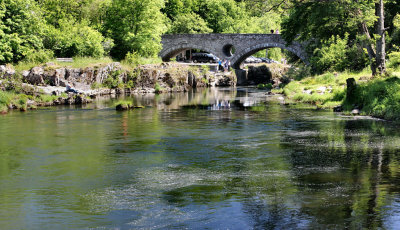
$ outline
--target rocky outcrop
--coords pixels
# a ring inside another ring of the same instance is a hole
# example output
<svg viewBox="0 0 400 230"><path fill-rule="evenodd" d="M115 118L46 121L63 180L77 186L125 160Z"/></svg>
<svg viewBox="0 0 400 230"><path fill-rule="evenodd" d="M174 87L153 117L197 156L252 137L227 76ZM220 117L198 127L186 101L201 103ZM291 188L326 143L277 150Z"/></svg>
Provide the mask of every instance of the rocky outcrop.
<svg viewBox="0 0 400 230"><path fill-rule="evenodd" d="M262 65L262 66L255 67L253 66L249 66L248 71L248 83L251 84L255 84L255 85L263 83L270 83L271 81L272 76L271 72L267 66L266 65Z"/></svg>
<svg viewBox="0 0 400 230"><path fill-rule="evenodd" d="M230 73L219 73L208 71L200 66L193 67L168 63L164 63L157 65L146 65L140 66L132 71L124 70L120 64L116 62L101 66L82 68L70 68L57 66L53 63L48 63L44 65L35 67L27 71L22 71L20 75L23 81L18 83L12 82L17 78L11 79L17 74L14 70L6 66L0 66L0 88L6 89L3 83L4 76L11 76L10 81L13 86L7 88L21 88L22 92L31 95L42 94L60 95L65 92L66 85L69 84L81 93L92 96L96 95L117 94L148 93L154 93L157 87L157 92L175 92L186 91L191 88L223 86L232 86L236 85L236 78Z"/></svg>

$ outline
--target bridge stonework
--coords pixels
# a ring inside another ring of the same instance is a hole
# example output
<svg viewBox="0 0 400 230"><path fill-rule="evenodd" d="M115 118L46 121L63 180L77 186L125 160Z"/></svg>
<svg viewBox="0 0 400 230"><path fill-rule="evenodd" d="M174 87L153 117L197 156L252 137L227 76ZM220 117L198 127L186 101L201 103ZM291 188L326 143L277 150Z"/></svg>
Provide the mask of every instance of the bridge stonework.
<svg viewBox="0 0 400 230"><path fill-rule="evenodd" d="M290 45L287 45L283 38L278 34L178 34L176 35L164 35L162 38L162 42L163 48L159 55L163 61L168 61L182 51L190 49L199 49L213 54L222 59L230 60L233 68L239 69L242 62L249 56L261 50L268 48L274 48L276 47L288 50L298 56L304 63L309 64L308 56L302 43L294 42ZM234 47L235 52L233 54L229 51Z"/></svg>

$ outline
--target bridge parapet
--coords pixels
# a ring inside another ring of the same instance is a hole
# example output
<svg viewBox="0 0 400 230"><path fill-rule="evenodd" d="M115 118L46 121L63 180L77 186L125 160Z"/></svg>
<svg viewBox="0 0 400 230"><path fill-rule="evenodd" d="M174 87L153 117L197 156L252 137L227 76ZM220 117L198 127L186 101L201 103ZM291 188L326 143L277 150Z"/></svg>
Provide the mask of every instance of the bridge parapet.
<svg viewBox="0 0 400 230"><path fill-rule="evenodd" d="M182 51L190 49L197 49L212 53L221 59L230 60L233 67L237 69L240 68L240 64L249 56L263 49L277 47L291 51L307 64L309 63L307 54L302 44L295 42L288 46L280 35L281 34L178 34L176 35L164 35L162 38L162 42L163 48L160 53L160 57L165 61L168 61ZM235 53L231 53L232 49L234 49Z"/></svg>

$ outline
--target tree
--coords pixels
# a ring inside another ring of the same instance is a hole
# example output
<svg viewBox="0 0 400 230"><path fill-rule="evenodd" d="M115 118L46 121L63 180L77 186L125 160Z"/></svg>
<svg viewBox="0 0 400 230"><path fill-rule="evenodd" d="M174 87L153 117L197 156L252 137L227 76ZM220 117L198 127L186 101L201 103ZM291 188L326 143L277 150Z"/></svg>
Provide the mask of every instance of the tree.
<svg viewBox="0 0 400 230"><path fill-rule="evenodd" d="M177 16L172 24L170 30L169 28L169 33L174 34L178 34L182 33L189 34L206 33L210 33L213 31L207 25L207 23L198 15L194 13L190 13L186 14L182 14Z"/></svg>
<svg viewBox="0 0 400 230"><path fill-rule="evenodd" d="M35 2L31 0L2 0L0 3L0 63L5 64L3 63L17 62L43 48L41 37L43 33L43 27L44 21L40 11Z"/></svg>
<svg viewBox="0 0 400 230"><path fill-rule="evenodd" d="M142 56L156 56L161 48L161 36L166 30L165 17L160 11L164 6L164 0L114 0L108 8L106 14L104 26L105 33L114 39L115 45L114 49L110 53L117 58L124 58L128 52L135 52Z"/></svg>
<svg viewBox="0 0 400 230"><path fill-rule="evenodd" d="M383 0L375 0L375 2L364 0L339 0L335 1L315 0L292 0L294 7L290 9L290 14L284 21L282 25L284 38L291 43L294 39L313 41L314 47L319 47L333 36L339 36L343 38L345 33L349 33L349 46L358 42L366 48L369 56L372 73L376 74L377 67L380 73L385 73L385 38L384 15ZM371 27L376 29L375 34L370 34Z"/></svg>

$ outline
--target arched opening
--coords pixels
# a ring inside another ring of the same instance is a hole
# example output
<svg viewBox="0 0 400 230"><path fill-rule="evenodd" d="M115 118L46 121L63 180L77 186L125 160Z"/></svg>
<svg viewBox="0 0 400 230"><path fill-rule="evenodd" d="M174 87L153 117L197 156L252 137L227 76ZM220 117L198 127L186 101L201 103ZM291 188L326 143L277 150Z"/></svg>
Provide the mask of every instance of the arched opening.
<svg viewBox="0 0 400 230"><path fill-rule="evenodd" d="M234 46L230 44L226 44L228 45L223 46L223 50L222 50L224 55L227 57L232 57L236 50Z"/></svg>
<svg viewBox="0 0 400 230"><path fill-rule="evenodd" d="M307 60L305 55L299 52L294 48L289 46L289 47L286 46L282 44L276 43L267 43L265 44L261 44L254 47L250 47L241 51L240 53L235 54L234 58L232 59L233 67L233 68L238 69L242 69L240 68L244 66L244 63L247 58L260 51L272 48L279 48L283 50L287 50L285 52L291 53L298 57L300 59L307 65L309 64ZM273 60L276 62L285 62L285 60ZM286 64L288 62L287 58L286 60Z"/></svg>
<svg viewBox="0 0 400 230"><path fill-rule="evenodd" d="M187 62L200 63L217 63L219 59L220 58L208 50L203 48L203 47L194 46L190 46L190 47L171 48L167 50L160 55L163 61L169 61L173 59L179 62L184 62L189 63Z"/></svg>

